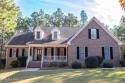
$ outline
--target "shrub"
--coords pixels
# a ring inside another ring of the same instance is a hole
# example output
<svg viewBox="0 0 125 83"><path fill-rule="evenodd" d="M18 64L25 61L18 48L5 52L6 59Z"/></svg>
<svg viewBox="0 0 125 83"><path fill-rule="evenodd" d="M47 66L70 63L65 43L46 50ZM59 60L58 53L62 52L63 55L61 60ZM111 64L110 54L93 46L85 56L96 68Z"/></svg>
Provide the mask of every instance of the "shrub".
<svg viewBox="0 0 125 83"><path fill-rule="evenodd" d="M1 59L1 61L4 69L6 63L6 59Z"/></svg>
<svg viewBox="0 0 125 83"><path fill-rule="evenodd" d="M20 56L17 58L19 62L19 64L21 67L25 67L26 65L27 56Z"/></svg>
<svg viewBox="0 0 125 83"><path fill-rule="evenodd" d="M73 62L75 63L72 63L72 68L74 69L78 69L82 68L82 67L81 63L77 62Z"/></svg>
<svg viewBox="0 0 125 83"><path fill-rule="evenodd" d="M99 67L103 62L104 58L101 56L96 56L98 60L99 64Z"/></svg>
<svg viewBox="0 0 125 83"><path fill-rule="evenodd" d="M98 59L97 57L93 56L89 57L88 56L85 60L86 67L89 68L97 68L99 64Z"/></svg>
<svg viewBox="0 0 125 83"><path fill-rule="evenodd" d="M50 62L49 65L49 67L57 67L57 62Z"/></svg>
<svg viewBox="0 0 125 83"><path fill-rule="evenodd" d="M61 62L57 64L58 66L59 67L63 67L67 66L67 63L63 62Z"/></svg>
<svg viewBox="0 0 125 83"><path fill-rule="evenodd" d="M125 67L125 60L121 60L120 63L121 66L124 67Z"/></svg>
<svg viewBox="0 0 125 83"><path fill-rule="evenodd" d="M15 61L12 61L10 65L11 65L12 68L14 68L18 67L19 62L17 60L13 60Z"/></svg>
<svg viewBox="0 0 125 83"><path fill-rule="evenodd" d="M6 59L1 59L2 64L6 64Z"/></svg>
<svg viewBox="0 0 125 83"><path fill-rule="evenodd" d="M113 66L114 65L110 62L104 62L103 65L104 68L112 68Z"/></svg>
<svg viewBox="0 0 125 83"><path fill-rule="evenodd" d="M125 61L125 51L123 54L123 58Z"/></svg>
<svg viewBox="0 0 125 83"><path fill-rule="evenodd" d="M0 69L4 68L3 67L2 61L0 59Z"/></svg>

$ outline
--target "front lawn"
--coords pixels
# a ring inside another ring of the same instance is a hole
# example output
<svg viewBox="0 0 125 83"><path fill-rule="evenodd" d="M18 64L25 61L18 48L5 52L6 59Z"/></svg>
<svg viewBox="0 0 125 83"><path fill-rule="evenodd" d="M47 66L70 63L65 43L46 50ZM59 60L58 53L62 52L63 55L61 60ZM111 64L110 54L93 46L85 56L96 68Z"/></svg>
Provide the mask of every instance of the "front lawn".
<svg viewBox="0 0 125 83"><path fill-rule="evenodd" d="M18 68L16 69L7 69L0 71L0 83L11 83L9 82L18 83L125 83L125 69L119 69L121 68L113 69L88 69L72 70L49 70L43 71L43 70L31 72L18 72L22 69Z"/></svg>

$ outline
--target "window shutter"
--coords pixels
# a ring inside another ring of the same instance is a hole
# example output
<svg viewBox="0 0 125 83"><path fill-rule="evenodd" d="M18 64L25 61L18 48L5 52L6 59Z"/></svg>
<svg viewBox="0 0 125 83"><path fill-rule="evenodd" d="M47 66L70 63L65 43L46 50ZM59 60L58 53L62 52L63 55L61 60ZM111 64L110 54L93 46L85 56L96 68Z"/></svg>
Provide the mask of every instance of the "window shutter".
<svg viewBox="0 0 125 83"><path fill-rule="evenodd" d="M102 48L102 55L105 60L104 48L103 46Z"/></svg>
<svg viewBox="0 0 125 83"><path fill-rule="evenodd" d="M114 48L110 47L110 56L112 60L113 58L113 49Z"/></svg>
<svg viewBox="0 0 125 83"><path fill-rule="evenodd" d="M45 48L45 56L47 56L47 48Z"/></svg>
<svg viewBox="0 0 125 83"><path fill-rule="evenodd" d="M16 52L16 57L18 57L18 51L19 49L17 47Z"/></svg>
<svg viewBox="0 0 125 83"><path fill-rule="evenodd" d="M91 39L91 29L88 29L88 38Z"/></svg>
<svg viewBox="0 0 125 83"><path fill-rule="evenodd" d="M99 38L99 29L96 29L97 37L98 40Z"/></svg>
<svg viewBox="0 0 125 83"><path fill-rule="evenodd" d="M66 48L64 48L64 56L66 56Z"/></svg>
<svg viewBox="0 0 125 83"><path fill-rule="evenodd" d="M9 58L10 57L12 57L12 48L10 48Z"/></svg>
<svg viewBox="0 0 125 83"><path fill-rule="evenodd" d="M77 59L79 59L79 47L77 47Z"/></svg>
<svg viewBox="0 0 125 83"><path fill-rule="evenodd" d="M22 52L22 56L24 56L25 49L23 47Z"/></svg>
<svg viewBox="0 0 125 83"><path fill-rule="evenodd" d="M54 53L53 51L54 51L52 47L51 49L51 54L53 57Z"/></svg>
<svg viewBox="0 0 125 83"><path fill-rule="evenodd" d="M85 47L85 57L88 57L88 47Z"/></svg>
<svg viewBox="0 0 125 83"><path fill-rule="evenodd" d="M57 56L61 55L60 54L60 48L57 48Z"/></svg>

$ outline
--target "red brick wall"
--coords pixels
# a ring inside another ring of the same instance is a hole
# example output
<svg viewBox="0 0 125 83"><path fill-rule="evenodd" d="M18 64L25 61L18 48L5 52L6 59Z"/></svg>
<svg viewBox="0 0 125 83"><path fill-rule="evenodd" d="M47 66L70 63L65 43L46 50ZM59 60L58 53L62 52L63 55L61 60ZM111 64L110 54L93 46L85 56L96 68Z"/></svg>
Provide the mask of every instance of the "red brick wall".
<svg viewBox="0 0 125 83"><path fill-rule="evenodd" d="M71 66L71 65L74 61L78 61L82 63L83 67L84 65L85 67L84 60L80 61L81 60L77 60L77 49L78 45L80 47L88 47L88 56L102 55L102 47L113 47L113 54L114 56L113 60L109 60L112 61L115 66L118 66L119 64L120 56L120 52L118 44L106 31L102 29L100 25L99 25L93 20L78 36L71 42L71 46L70 44L68 51L69 50L68 64ZM88 39L88 29L99 29L99 39Z"/></svg>

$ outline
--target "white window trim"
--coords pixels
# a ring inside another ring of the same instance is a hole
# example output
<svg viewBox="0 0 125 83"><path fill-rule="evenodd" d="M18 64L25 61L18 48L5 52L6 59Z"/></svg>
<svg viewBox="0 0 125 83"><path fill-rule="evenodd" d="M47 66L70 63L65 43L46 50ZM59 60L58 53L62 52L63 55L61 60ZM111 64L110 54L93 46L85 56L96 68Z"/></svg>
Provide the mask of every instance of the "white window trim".
<svg viewBox="0 0 125 83"><path fill-rule="evenodd" d="M53 40L58 40L58 34L58 32L56 30L55 32L54 32L53 33ZM56 35L57 37L55 39L55 33L56 32L57 34Z"/></svg>
<svg viewBox="0 0 125 83"><path fill-rule="evenodd" d="M52 56L51 51L52 49L51 48L47 48L47 56ZM50 50L50 55L49 53Z"/></svg>
<svg viewBox="0 0 125 83"><path fill-rule="evenodd" d="M104 47L104 50L105 60L111 60L111 58L110 47ZM108 48L109 50L109 56L108 57L110 58L106 58L106 54L108 53L105 53L105 48Z"/></svg>
<svg viewBox="0 0 125 83"><path fill-rule="evenodd" d="M95 33L96 37L92 38L94 37L91 36L91 39L97 39L97 33L96 30L98 29L90 29L91 33L90 35L93 35L92 34L92 30L95 30Z"/></svg>
<svg viewBox="0 0 125 83"><path fill-rule="evenodd" d="M43 36L44 38L44 33L40 27L37 27L34 31L35 37L34 35L35 40L42 40ZM40 32L40 38L37 38L37 32Z"/></svg>
<svg viewBox="0 0 125 83"><path fill-rule="evenodd" d="M85 47L79 47L79 60L85 60L85 56L86 56L85 53L86 55L85 51ZM83 48L83 52L80 52L80 49ZM83 58L80 58L80 57L81 53L83 57L84 56Z"/></svg>
<svg viewBox="0 0 125 83"><path fill-rule="evenodd" d="M51 32L52 36L52 40L59 40L60 38L60 31L56 26L54 29L53 28ZM54 32L57 32L57 39L54 39Z"/></svg>
<svg viewBox="0 0 125 83"><path fill-rule="evenodd" d="M60 56L64 56L65 55L64 52L64 48L60 48ZM62 52L64 54L61 54L61 50Z"/></svg>

